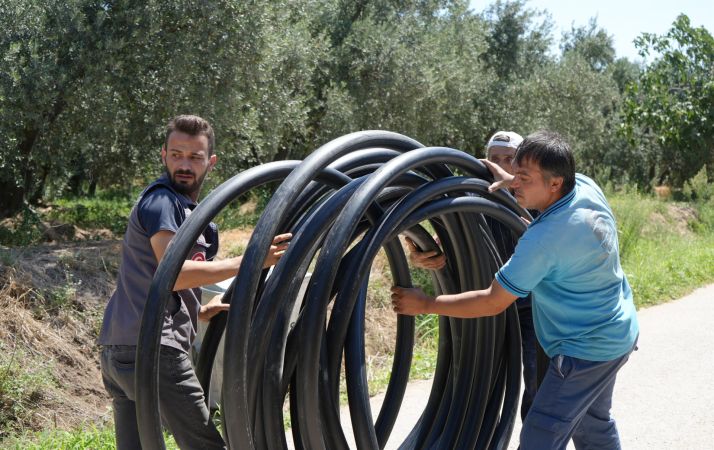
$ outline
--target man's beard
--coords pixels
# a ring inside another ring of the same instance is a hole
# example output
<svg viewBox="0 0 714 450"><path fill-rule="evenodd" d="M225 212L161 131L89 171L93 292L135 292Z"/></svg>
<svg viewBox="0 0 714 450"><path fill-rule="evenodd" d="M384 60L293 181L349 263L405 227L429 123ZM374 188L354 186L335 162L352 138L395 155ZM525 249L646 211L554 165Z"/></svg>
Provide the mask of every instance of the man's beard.
<svg viewBox="0 0 714 450"><path fill-rule="evenodd" d="M208 171L204 172L199 178L193 171L187 170L177 170L172 174L169 172L168 167L164 166L167 175L174 190L184 195L189 196L196 193L200 190ZM176 176L176 175L188 175L193 176L194 181L190 184L187 184L176 181Z"/></svg>

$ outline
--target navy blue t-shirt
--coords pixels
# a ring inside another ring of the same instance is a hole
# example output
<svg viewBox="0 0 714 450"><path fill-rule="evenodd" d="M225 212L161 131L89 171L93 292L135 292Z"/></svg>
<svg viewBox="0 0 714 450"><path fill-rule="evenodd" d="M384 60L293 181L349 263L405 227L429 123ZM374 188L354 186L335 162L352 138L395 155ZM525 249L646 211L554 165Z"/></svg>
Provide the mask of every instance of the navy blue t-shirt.
<svg viewBox="0 0 714 450"><path fill-rule="evenodd" d="M173 189L167 176L163 175L143 191L131 212L122 247L121 263L116 288L107 305L98 342L103 345L137 345L142 316L151 283L158 264L149 239L159 231L176 232L197 204ZM196 335L198 315L201 304L201 293L199 287L174 292L165 312L161 344L169 346L188 352ZM216 224L211 223L198 238L186 259L211 261L218 251L218 237Z"/></svg>

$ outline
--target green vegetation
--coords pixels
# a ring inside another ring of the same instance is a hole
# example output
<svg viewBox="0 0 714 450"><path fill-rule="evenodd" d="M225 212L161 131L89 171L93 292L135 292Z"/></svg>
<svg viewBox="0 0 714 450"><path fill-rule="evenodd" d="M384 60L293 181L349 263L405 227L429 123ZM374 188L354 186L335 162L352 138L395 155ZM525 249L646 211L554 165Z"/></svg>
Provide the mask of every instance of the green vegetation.
<svg viewBox="0 0 714 450"><path fill-rule="evenodd" d="M95 197L91 198L57 199L46 215L51 220L56 220L62 223L69 223L81 228L94 229L107 229L120 236L125 231L129 214L135 199L116 197Z"/></svg>
<svg viewBox="0 0 714 450"><path fill-rule="evenodd" d="M0 245L15 246L25 246L59 238L67 240L74 239L78 230L91 230L95 233L99 230L106 230L116 235L121 235L125 230L129 214L134 200L120 196L113 197L108 194L89 198L74 198L56 199L43 208L25 207L4 226L0 226Z"/></svg>
<svg viewBox="0 0 714 450"><path fill-rule="evenodd" d="M255 226L263 210L270 200L276 186L268 186L259 187L251 191L243 197L239 198L222 211L214 220L220 229L251 228ZM230 251L231 255L242 254L242 249L237 248Z"/></svg>
<svg viewBox="0 0 714 450"><path fill-rule="evenodd" d="M628 85L623 106L624 120L622 124L623 129L633 145L626 147L624 158L618 164L639 178L639 182L669 183L681 188L684 181L692 177L707 163L712 170L712 144L714 140L714 128L711 124L714 117L714 86L712 82L712 71L714 67L714 38L704 27L694 28L686 15L680 15L666 34L660 36L644 32L634 43L643 57L655 57L641 74L637 82Z"/></svg>
<svg viewBox="0 0 714 450"><path fill-rule="evenodd" d="M0 123L0 133L8 144L0 154L0 218L13 217L28 206L35 208L59 199L94 197L110 189L124 198L161 172L158 156L165 122L173 115L189 112L205 116L216 128L219 163L210 183L219 182L250 166L275 160L301 159L328 140L359 129L387 129L406 134L428 145L450 146L479 156L489 135L496 129L515 129L525 135L543 126L561 132L572 144L582 169L604 182L635 183L645 189L665 183L680 187L706 164L712 176L714 90L710 81L714 59L714 40L707 29L693 27L686 16L673 17L671 30L662 35L642 34L636 43L645 60L639 63L616 57L612 37L594 19L557 37L547 12L534 9L524 0L496 0L478 12L468 0L423 0L352 2L336 0L279 0L258 3L218 0L207 7L202 3L126 2L0 0L5 26L0 29L0 116L13 118ZM90 223L94 214L108 215L89 204L68 213ZM176 69L176 55L194 63ZM119 219L109 221L111 230L121 229ZM560 52L550 50L559 41Z"/></svg>
<svg viewBox="0 0 714 450"><path fill-rule="evenodd" d="M116 448L114 430L110 425L98 429L95 425L69 431L53 430L36 433L27 433L20 437L14 437L2 442L3 448L18 450L80 450L84 449L99 450L112 450ZM178 446L170 435L165 434L167 450L178 450Z"/></svg>
<svg viewBox="0 0 714 450"><path fill-rule="evenodd" d="M638 307L648 306L678 298L699 286L714 281L713 261L714 257L714 201L687 203L659 200L635 191L623 191L608 196L618 221L622 265L632 287L635 300Z"/></svg>
<svg viewBox="0 0 714 450"><path fill-rule="evenodd" d="M710 234L704 236L668 238L663 238L658 244L653 240L647 240L642 242L623 263L624 268L632 287L635 300L638 307L648 306L678 298L688 293L694 288L713 281L712 262L714 258L714 235Z"/></svg>
<svg viewBox="0 0 714 450"><path fill-rule="evenodd" d="M15 217L16 222L13 227L5 226L0 226L0 245L23 246L38 242L42 239L43 232L40 218L37 212L33 208L25 207Z"/></svg>
<svg viewBox="0 0 714 450"><path fill-rule="evenodd" d="M36 412L36 406L45 396L48 388L55 385L55 381L52 377L50 363L24 351L20 346L16 345L10 348L4 343L0 341L0 438L14 431L21 430Z"/></svg>

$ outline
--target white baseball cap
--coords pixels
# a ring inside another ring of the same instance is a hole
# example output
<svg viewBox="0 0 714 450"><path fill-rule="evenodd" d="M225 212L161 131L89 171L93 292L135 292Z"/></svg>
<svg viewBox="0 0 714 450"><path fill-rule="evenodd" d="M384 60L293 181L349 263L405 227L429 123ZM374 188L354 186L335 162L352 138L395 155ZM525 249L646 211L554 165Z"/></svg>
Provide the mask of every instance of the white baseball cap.
<svg viewBox="0 0 714 450"><path fill-rule="evenodd" d="M520 144L523 140L523 137L517 133L510 131L498 131L491 137L486 146L486 152L492 147L506 147L516 149Z"/></svg>

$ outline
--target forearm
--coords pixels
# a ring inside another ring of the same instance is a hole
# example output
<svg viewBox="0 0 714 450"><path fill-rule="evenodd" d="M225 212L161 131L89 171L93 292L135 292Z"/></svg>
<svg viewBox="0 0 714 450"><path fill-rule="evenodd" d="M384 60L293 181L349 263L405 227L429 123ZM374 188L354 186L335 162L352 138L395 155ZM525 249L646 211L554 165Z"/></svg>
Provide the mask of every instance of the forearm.
<svg viewBox="0 0 714 450"><path fill-rule="evenodd" d="M235 257L222 260L212 261L195 261L189 260L185 261L174 286L174 290L182 290L220 282L236 275L238 271L242 257Z"/></svg>
<svg viewBox="0 0 714 450"><path fill-rule="evenodd" d="M508 305L491 295L491 288L483 290L469 291L457 294L445 294L436 297L434 301L430 306L430 313L460 318L473 318L491 316L499 314L505 310Z"/></svg>

